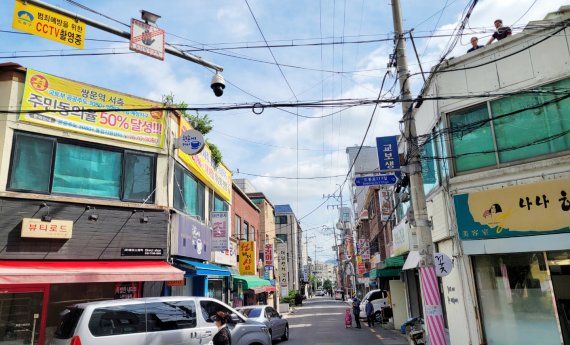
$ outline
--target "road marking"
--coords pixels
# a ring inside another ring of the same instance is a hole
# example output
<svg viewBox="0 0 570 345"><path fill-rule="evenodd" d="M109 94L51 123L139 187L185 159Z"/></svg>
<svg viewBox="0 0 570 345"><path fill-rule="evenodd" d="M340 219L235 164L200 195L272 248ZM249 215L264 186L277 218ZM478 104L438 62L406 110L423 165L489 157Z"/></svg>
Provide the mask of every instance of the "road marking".
<svg viewBox="0 0 570 345"><path fill-rule="evenodd" d="M297 325L290 325L289 328L301 328L310 327L313 325L311 324L299 324Z"/></svg>

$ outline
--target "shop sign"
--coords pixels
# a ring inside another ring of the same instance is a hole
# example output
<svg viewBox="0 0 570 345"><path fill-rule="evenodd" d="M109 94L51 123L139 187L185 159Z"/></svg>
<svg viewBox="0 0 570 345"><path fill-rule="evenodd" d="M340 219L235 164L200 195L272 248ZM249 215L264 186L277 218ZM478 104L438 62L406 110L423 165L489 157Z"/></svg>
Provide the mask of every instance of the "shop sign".
<svg viewBox="0 0 570 345"><path fill-rule="evenodd" d="M400 169L400 165L398 151L398 136L387 136L385 137L377 137L376 141L380 172L388 172Z"/></svg>
<svg viewBox="0 0 570 345"><path fill-rule="evenodd" d="M370 259L370 251L369 240L363 239L359 239L358 242L359 251L361 259L364 261L369 261Z"/></svg>
<svg viewBox="0 0 570 345"><path fill-rule="evenodd" d="M134 282L132 283L116 283L115 288L114 299L126 299L141 298L141 282Z"/></svg>
<svg viewBox="0 0 570 345"><path fill-rule="evenodd" d="M492 190L458 195L454 196L454 200L459 236L463 240L471 240L553 234L570 232L570 179L562 179L532 184L513 186Z"/></svg>
<svg viewBox="0 0 570 345"><path fill-rule="evenodd" d="M230 215L229 211L217 211L211 212L212 232L212 250L217 251L224 251L229 248L229 225Z"/></svg>
<svg viewBox="0 0 570 345"><path fill-rule="evenodd" d="M25 32L76 48L83 49L84 45L86 30L86 24L78 19L70 17L64 15L36 5L29 2L25 2L21 0L16 0L12 24L12 28Z"/></svg>
<svg viewBox="0 0 570 345"><path fill-rule="evenodd" d="M204 149L205 145L205 141L203 135L199 131L191 129L186 131L182 133L178 139L178 148L183 152L189 155L194 155L200 153Z"/></svg>
<svg viewBox="0 0 570 345"><path fill-rule="evenodd" d="M211 240L210 235L210 230L208 227L197 220L189 216L177 213L172 214L172 227L174 230L172 234L173 239L172 248L173 254L190 258L195 258L207 261L211 260L211 249L210 244Z"/></svg>
<svg viewBox="0 0 570 345"><path fill-rule="evenodd" d="M185 281L183 278L182 280L168 281L167 280L166 284L168 287L179 286L183 286L185 285Z"/></svg>
<svg viewBox="0 0 570 345"><path fill-rule="evenodd" d="M113 139L143 145L155 147L163 147L165 130L164 131L165 118L160 104L121 93L58 77L30 69L27 69L21 109L19 120L55 128L109 139ZM154 110L128 110L130 109L156 109Z"/></svg>
<svg viewBox="0 0 570 345"><path fill-rule="evenodd" d="M257 271L256 264L257 266L256 257L256 242L252 241L239 242L239 267L240 275L256 275Z"/></svg>
<svg viewBox="0 0 570 345"><path fill-rule="evenodd" d="M263 279L268 280L270 280L271 277L270 276L271 272L273 268L272 266L265 266L264 270L264 274Z"/></svg>
<svg viewBox="0 0 570 345"><path fill-rule="evenodd" d="M264 261L265 265L270 266L274 265L273 264L273 245L271 244L265 244L264 253Z"/></svg>
<svg viewBox="0 0 570 345"><path fill-rule="evenodd" d="M379 192L379 197L381 212L381 221L388 221L392 212L391 192L386 190L382 190L380 191Z"/></svg>
<svg viewBox="0 0 570 345"><path fill-rule="evenodd" d="M417 245L415 240L416 236L411 233L411 229L405 221L401 221L397 226L393 228L392 233L392 245L391 256L396 256L404 254L412 250L416 250Z"/></svg>
<svg viewBox="0 0 570 345"><path fill-rule="evenodd" d="M235 267L237 266L237 245L230 242L228 248L223 251L213 251L213 257L212 261L215 263Z"/></svg>
<svg viewBox="0 0 570 345"><path fill-rule="evenodd" d="M73 221L65 220L60 220L42 221L42 219L28 218L22 218L21 238L40 238L63 239L72 239Z"/></svg>
<svg viewBox="0 0 570 345"><path fill-rule="evenodd" d="M209 187L213 189L218 195L226 201L231 203L232 185L232 173L221 163L216 168L213 164L211 151L207 145L200 153L193 155L188 155L181 150L177 150L179 158L183 161L190 171ZM192 129L190 123L182 117L180 117L179 136L181 136L183 132Z"/></svg>
<svg viewBox="0 0 570 345"><path fill-rule="evenodd" d="M150 25L136 19L132 18L131 23L130 51L132 50L157 59L164 60L165 50L164 48L165 34L164 30Z"/></svg>
<svg viewBox="0 0 570 345"><path fill-rule="evenodd" d="M288 287L288 283L287 260L287 243L278 243L276 249L277 251L277 255L279 263L279 270L278 270L280 285L281 287L286 288Z"/></svg>
<svg viewBox="0 0 570 345"><path fill-rule="evenodd" d="M121 256L163 256L163 249L161 248L121 248Z"/></svg>
<svg viewBox="0 0 570 345"><path fill-rule="evenodd" d="M452 261L446 254L442 253L434 253L434 260L436 275L440 277L444 277L450 274L453 266Z"/></svg>

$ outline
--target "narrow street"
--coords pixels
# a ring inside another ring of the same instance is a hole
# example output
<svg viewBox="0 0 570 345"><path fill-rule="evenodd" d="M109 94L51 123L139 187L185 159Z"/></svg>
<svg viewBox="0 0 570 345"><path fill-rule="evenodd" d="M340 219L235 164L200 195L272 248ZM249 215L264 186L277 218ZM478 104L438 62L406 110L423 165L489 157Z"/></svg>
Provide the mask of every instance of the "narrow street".
<svg viewBox="0 0 570 345"><path fill-rule="evenodd" d="M348 344L371 345L385 344L386 345L407 345L406 339L397 332L383 329L380 325L376 325L372 328L368 328L365 321L361 321L362 327L361 329L354 328L354 320L352 328L345 328L344 323L344 316L345 310L349 307L345 302L333 300L331 297L315 297L303 302L303 306L297 307L294 312L286 316L289 322L290 328L290 339L286 342L279 342L283 345L343 345Z"/></svg>

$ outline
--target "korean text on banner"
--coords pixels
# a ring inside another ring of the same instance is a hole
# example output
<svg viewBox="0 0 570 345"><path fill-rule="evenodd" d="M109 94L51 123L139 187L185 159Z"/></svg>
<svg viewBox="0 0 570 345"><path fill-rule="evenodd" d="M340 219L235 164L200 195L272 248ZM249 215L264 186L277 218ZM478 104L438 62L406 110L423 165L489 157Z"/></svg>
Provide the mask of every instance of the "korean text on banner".
<svg viewBox="0 0 570 345"><path fill-rule="evenodd" d="M21 0L16 0L15 5L12 26L15 29L48 39L77 48L83 49L84 45L86 30L86 24L83 22L35 5L30 3L25 3Z"/></svg>
<svg viewBox="0 0 570 345"><path fill-rule="evenodd" d="M525 185L510 186L497 189L458 195L454 196L455 209L457 217L459 238L463 240L471 240L564 233L570 232L570 179L560 179Z"/></svg>
<svg viewBox="0 0 570 345"><path fill-rule="evenodd" d="M212 231L211 242L212 246L212 250L217 251L226 251L229 247L229 221L230 217L228 211L223 211L217 212L211 212Z"/></svg>
<svg viewBox="0 0 570 345"><path fill-rule="evenodd" d="M239 267L240 275L256 275L257 271L256 264L257 264L256 255L256 243L253 241L248 241L244 242L239 242Z"/></svg>
<svg viewBox="0 0 570 345"><path fill-rule="evenodd" d="M157 147L163 147L165 131L165 117L160 104L113 91L57 77L28 68L23 95L21 112L19 120L70 131L143 145ZM157 109L140 111L128 110L130 108ZM27 111L40 111L45 109L50 111L29 113Z"/></svg>
<svg viewBox="0 0 570 345"><path fill-rule="evenodd" d="M264 264L267 266L272 266L273 264L273 245L271 244L265 244L264 253Z"/></svg>
<svg viewBox="0 0 570 345"><path fill-rule="evenodd" d="M231 202L232 186L232 174L222 163L215 167L212 162L212 153L207 145L200 153L191 156L177 149L177 151L180 158L190 170L196 176L209 187L213 189L217 194L227 202ZM180 135L185 131L192 129L190 123L181 117L180 119L179 134Z"/></svg>

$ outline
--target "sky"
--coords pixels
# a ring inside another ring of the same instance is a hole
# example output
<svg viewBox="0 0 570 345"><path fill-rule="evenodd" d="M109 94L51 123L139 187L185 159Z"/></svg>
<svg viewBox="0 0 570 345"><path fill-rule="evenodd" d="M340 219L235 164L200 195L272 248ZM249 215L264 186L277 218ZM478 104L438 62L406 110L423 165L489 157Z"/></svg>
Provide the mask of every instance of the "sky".
<svg viewBox="0 0 570 345"><path fill-rule="evenodd" d="M43 0L46 2L127 32L131 17L139 19L141 9L161 15L156 25L165 30L167 43L223 67L226 86L223 97L215 97L210 88L211 70L171 55L161 61L129 51L128 41L91 27L87 27L85 49L81 51L39 37L15 33L11 26L14 0L5 0L0 3L0 62L13 62L51 74L158 101L168 93L194 107L226 106L234 104L315 102L343 99L374 99L378 96L389 58L394 47L391 5L388 0L314 0L310 1L240 0L191 1ZM373 106L336 107L265 109L258 115L250 109L202 112L213 120L214 130L206 137L220 148L225 163L234 173L234 178L247 178L275 204L290 204L307 235L309 255L316 253L319 261L333 258L331 231L322 228L333 226L338 218L339 199L325 197L332 194L338 195L348 171L346 148L361 144L373 111ZM401 0L404 30L412 30L423 70L428 71L438 60L450 41L450 34L463 16L468 0ZM568 4L569 0L480 0L475 7L464 35L448 57L463 55L468 48L470 36L479 36L479 44L485 44L493 30L493 20L500 18L517 33L530 21L543 19L546 14ZM376 136L399 135L400 107L378 108L363 144L374 146ZM394 69L390 69L382 93L383 97L392 97L398 90ZM411 72L418 71L418 63L409 40L406 40L408 62ZM422 81L420 76L411 79L414 94L420 90ZM346 186L342 191L344 204L350 197ZM75 53L108 55L65 57Z"/></svg>

